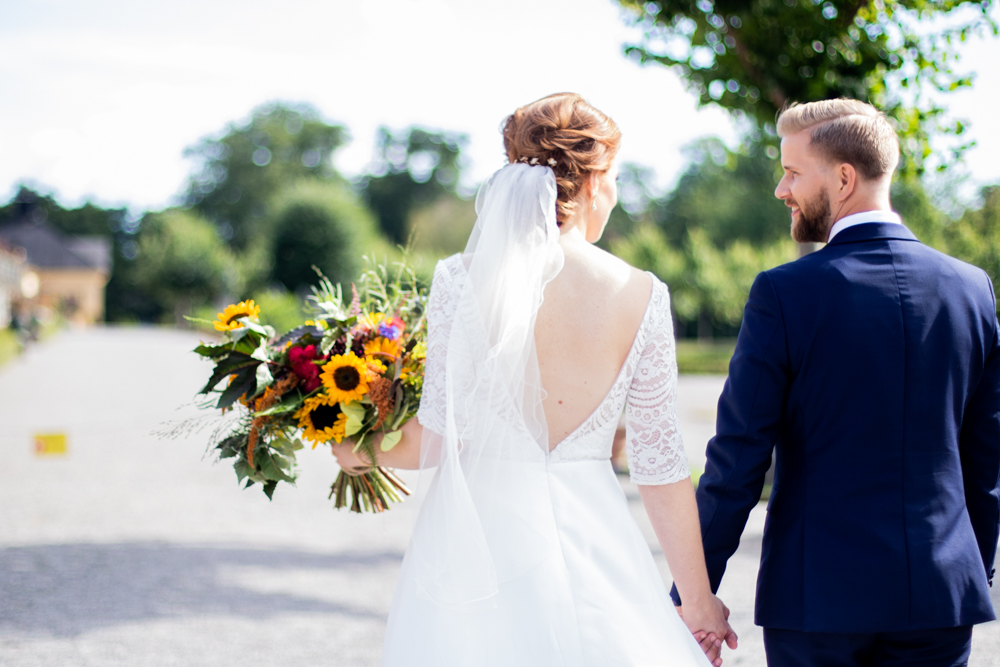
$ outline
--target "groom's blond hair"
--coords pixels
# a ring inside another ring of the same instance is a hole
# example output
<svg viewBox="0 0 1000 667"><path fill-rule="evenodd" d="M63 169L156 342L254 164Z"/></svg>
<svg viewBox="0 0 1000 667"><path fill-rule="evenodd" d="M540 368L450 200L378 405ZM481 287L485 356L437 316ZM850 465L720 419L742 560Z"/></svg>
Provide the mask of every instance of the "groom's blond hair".
<svg viewBox="0 0 1000 667"><path fill-rule="evenodd" d="M872 105L856 100L842 98L801 104L795 103L779 112L777 120L777 131L779 138L811 129L811 145L830 161L851 164L865 180L877 180L891 174L897 165L899 157L899 145L897 136L885 115Z"/></svg>

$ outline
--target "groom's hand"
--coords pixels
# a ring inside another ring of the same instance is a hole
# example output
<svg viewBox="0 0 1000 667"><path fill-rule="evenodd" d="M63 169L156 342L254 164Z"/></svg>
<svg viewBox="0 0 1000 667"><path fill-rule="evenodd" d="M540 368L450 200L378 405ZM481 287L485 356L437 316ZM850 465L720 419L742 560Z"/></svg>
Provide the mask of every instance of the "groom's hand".
<svg viewBox="0 0 1000 667"><path fill-rule="evenodd" d="M738 645L738 637L728 622L730 611L718 597L713 595L701 603L690 603L682 607L677 607L677 611L709 659L715 667L722 665L721 650L724 642L730 649L736 649Z"/></svg>

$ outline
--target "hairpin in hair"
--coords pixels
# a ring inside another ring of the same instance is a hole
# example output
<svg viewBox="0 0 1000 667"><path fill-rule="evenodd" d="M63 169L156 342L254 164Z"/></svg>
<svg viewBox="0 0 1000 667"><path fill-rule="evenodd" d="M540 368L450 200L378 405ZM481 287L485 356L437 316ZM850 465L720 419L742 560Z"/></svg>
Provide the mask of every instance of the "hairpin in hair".
<svg viewBox="0 0 1000 667"><path fill-rule="evenodd" d="M538 166L540 163L539 158L537 157L528 158L527 156L522 156L515 161L520 162L518 163L528 164L532 166ZM549 166L554 168L557 164L556 160L550 157L545 161Z"/></svg>

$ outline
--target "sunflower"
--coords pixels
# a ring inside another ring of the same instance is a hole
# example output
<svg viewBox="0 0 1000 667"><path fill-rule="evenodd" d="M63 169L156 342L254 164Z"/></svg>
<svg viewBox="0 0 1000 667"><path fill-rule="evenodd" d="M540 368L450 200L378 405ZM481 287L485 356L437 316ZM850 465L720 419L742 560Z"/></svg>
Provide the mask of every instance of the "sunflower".
<svg viewBox="0 0 1000 667"><path fill-rule="evenodd" d="M216 330L223 332L229 331L243 327L243 323L237 321L241 318L256 318L260 312L260 308L255 304L253 300L248 300L239 303L230 305L225 308L223 312L217 313L218 321L213 323Z"/></svg>
<svg viewBox="0 0 1000 667"><path fill-rule="evenodd" d="M336 402L348 402L359 399L367 393L369 388L367 383L370 371L365 360L358 357L352 351L345 354L332 356L324 366L320 377L329 397Z"/></svg>
<svg viewBox="0 0 1000 667"><path fill-rule="evenodd" d="M385 359L389 357L395 358L399 356L401 349L399 344L386 338L376 337L364 344L364 353L366 357L376 356L381 359Z"/></svg>
<svg viewBox="0 0 1000 667"><path fill-rule="evenodd" d="M340 409L339 404L327 396L319 395L306 400L302 407L293 416L299 420L298 425L303 431L303 437L313 442L313 449L319 444L333 440L340 443L345 436L347 417Z"/></svg>
<svg viewBox="0 0 1000 667"><path fill-rule="evenodd" d="M374 331L378 329L379 325L385 317L383 313L376 312L372 313L365 313L360 315L357 322L357 327L371 331Z"/></svg>

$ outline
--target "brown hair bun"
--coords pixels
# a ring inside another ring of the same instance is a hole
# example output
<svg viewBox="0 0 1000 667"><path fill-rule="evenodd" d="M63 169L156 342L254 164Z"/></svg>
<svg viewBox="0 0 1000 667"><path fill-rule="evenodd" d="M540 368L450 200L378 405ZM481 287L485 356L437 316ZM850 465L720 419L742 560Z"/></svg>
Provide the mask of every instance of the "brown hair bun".
<svg viewBox="0 0 1000 667"><path fill-rule="evenodd" d="M589 104L579 95L571 93L559 93L548 96L519 108L503 122L502 131L506 153L510 162L527 161L532 164L551 165L556 177L557 189L557 221L561 224L572 215L578 205L577 199L590 173L607 171L611 166L620 145L620 131L613 120Z"/></svg>

